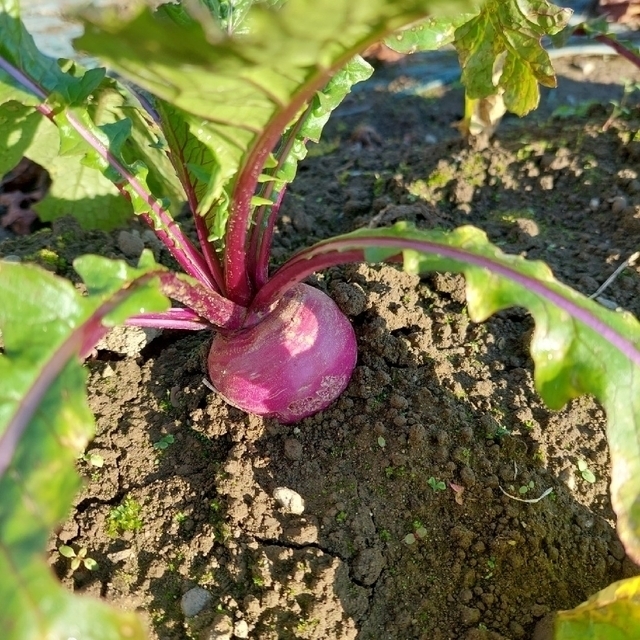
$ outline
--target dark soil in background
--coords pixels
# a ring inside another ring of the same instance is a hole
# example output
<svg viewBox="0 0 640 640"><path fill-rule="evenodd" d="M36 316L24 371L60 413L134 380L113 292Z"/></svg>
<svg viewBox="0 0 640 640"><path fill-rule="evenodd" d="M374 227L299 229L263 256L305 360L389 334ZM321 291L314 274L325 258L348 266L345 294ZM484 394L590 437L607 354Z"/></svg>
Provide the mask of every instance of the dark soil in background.
<svg viewBox="0 0 640 640"><path fill-rule="evenodd" d="M528 344L533 321L517 307L476 326L467 319L463 278L445 274L410 276L391 266L354 265L321 273L313 282L330 293L354 323L361 351L350 387L331 408L292 427L250 416L226 405L202 383L208 335L166 332L132 356L103 349L88 363L90 400L97 417L97 437L88 450L105 460L101 468L78 462L87 483L69 519L50 545L52 567L70 588L98 595L126 608L141 608L154 638L359 639L366 640L532 638L536 624L554 610L571 608L611 582L638 572L617 538L608 493L608 458L603 411L589 397L576 400L561 412L548 412L534 391ZM393 70L393 80L353 94L332 118L322 143L312 149L286 199L273 257L277 261L320 238L362 226L383 226L401 218L427 228L475 224L505 251L547 261L559 279L589 295L636 249L640 224L639 142L629 142L640 123L640 112L632 106L612 121L610 100L621 100L621 87L608 84L623 77L640 79L632 66L618 59L582 59L561 61L562 89L545 97L542 110L524 120L507 118L488 148L476 151L460 141L451 124L462 116L462 92L457 89L417 96L402 64ZM65 275L74 256L89 251L132 260L143 244L160 251L140 226L114 234L80 232L72 222L61 221L28 237L4 240L0 254L34 259ZM640 315L640 273L631 266L603 294L618 305ZM110 516L127 498L140 504L141 527L108 535ZM56 550L61 543L85 549L99 569L73 571ZM304 501L304 513L279 505L272 497L277 486L294 490ZM563 103L574 110L566 119L549 118L552 109ZM584 481L577 460L585 460L596 482ZM537 498L549 487L554 492L532 505L507 497Z"/></svg>

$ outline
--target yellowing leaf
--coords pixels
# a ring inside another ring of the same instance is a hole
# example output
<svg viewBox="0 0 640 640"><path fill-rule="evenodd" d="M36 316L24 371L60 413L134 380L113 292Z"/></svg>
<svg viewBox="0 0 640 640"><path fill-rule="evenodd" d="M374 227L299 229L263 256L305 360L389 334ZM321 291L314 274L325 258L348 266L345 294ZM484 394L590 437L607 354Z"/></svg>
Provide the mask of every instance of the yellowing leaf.
<svg viewBox="0 0 640 640"><path fill-rule="evenodd" d="M554 640L637 640L640 636L640 575L629 579L616 582L600 591L573 610L559 612L556 619Z"/></svg>

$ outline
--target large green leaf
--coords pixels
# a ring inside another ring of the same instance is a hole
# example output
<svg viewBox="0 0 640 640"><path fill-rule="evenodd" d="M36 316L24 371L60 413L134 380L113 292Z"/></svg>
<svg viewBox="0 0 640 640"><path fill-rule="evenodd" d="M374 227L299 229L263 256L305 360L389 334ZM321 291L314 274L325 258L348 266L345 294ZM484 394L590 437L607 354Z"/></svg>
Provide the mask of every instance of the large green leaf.
<svg viewBox="0 0 640 640"><path fill-rule="evenodd" d="M186 115L170 125L177 133L187 125L191 141L171 150L178 155L196 139L208 149L204 156L210 179L197 209L207 220L213 237L220 238L226 230L226 283L229 296L244 302L248 297L246 273L241 269L256 183L283 132L315 98L308 129L317 135L328 113L363 74L345 73L324 92L327 83L357 52L396 29L421 18L438 9L454 12L468 3L418 0L371 0L355 2L336 2L332 0L291 0L275 11L262 4L254 5L246 17L247 33L235 36L208 24L159 16L146 9L125 24L115 19L85 19L85 34L76 41L77 46L99 57L127 78ZM291 175L297 158L302 157L302 133L292 144L294 151L286 167L276 163L280 169L278 179ZM205 166L191 166L191 176L203 183ZM228 205L234 212L227 228Z"/></svg>
<svg viewBox="0 0 640 640"><path fill-rule="evenodd" d="M148 200L164 199L163 205L176 212L185 196L164 150L166 144L158 127L142 107L136 95L105 75L104 69L85 70L75 63L54 60L40 53L17 16L15 5L11 0L0 0L0 30L3 36L0 42L0 174L10 170L24 155L48 169L54 181L48 195L36 208L43 220L73 213L84 227L111 229L120 224L133 213L154 213ZM97 150L101 145L113 157L109 161ZM136 181L139 189L132 188L129 177ZM122 191L128 191L128 198L122 198ZM141 197L141 192L147 192L150 197Z"/></svg>
<svg viewBox="0 0 640 640"><path fill-rule="evenodd" d="M144 637L143 629L133 614L113 611L103 603L92 599L74 596L56 581L43 555L50 533L67 515L80 482L75 469L75 461L95 432L93 418L86 401L86 375L79 356L88 351L110 326L135 313L166 310L168 302L157 290L153 264L144 269L134 269L122 263L86 255L77 265L87 284L89 295L84 297L70 283L34 266L0 262L0 325L6 350L0 357L0 556L0 625L3 640L32 640L36 638L67 640L73 637L85 640L136 640Z"/></svg>
<svg viewBox="0 0 640 640"><path fill-rule="evenodd" d="M597 593L579 606L572 610L559 612L555 622L555 640L635 640L640 637L640 576L631 578L614 583Z"/></svg>
<svg viewBox="0 0 640 640"><path fill-rule="evenodd" d="M292 283L320 268L353 260L381 261L402 252L405 268L415 273L435 270L459 272L465 275L469 315L475 321L484 321L492 314L511 306L525 307L533 316L536 326L531 343L531 355L535 363L535 384L541 396L552 409L559 409L569 400L583 394L592 394L600 401L607 413L608 423L607 433L611 460L611 501L617 516L618 533L629 555L640 562L640 323L631 313L611 311L557 281L545 263L528 261L518 256L506 255L488 241L485 233L473 227L462 227L450 233L436 231L424 232L400 222L390 229L363 230L328 240L300 252L279 269L258 294L254 304L257 309L267 305Z"/></svg>

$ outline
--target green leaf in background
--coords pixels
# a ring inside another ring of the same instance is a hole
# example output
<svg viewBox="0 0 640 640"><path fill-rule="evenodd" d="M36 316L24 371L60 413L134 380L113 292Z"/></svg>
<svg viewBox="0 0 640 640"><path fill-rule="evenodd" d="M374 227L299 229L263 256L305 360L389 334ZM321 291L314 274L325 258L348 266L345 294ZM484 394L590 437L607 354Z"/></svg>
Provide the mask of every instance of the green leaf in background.
<svg viewBox="0 0 640 640"><path fill-rule="evenodd" d="M23 156L27 155L35 140L48 135L47 125L53 126L38 112L31 107L27 106L15 100L9 100L3 103L0 97L0 176L4 175L17 166ZM54 146L49 150L57 154L58 141L53 139Z"/></svg>
<svg viewBox="0 0 640 640"><path fill-rule="evenodd" d="M540 41L543 36L556 34L565 27L571 14L570 10L555 6L544 0L487 0L478 15L456 29L454 44L459 54L462 70L462 80L470 99L478 99L502 92L506 108L518 115L524 115L537 107L539 100L539 84L551 87L556 87L555 74L550 60Z"/></svg>
<svg viewBox="0 0 640 640"><path fill-rule="evenodd" d="M469 21L477 15L478 11L470 13L458 13L452 16L430 17L409 28L394 34L385 39L385 43L392 49L400 53L409 54L421 51L432 51L454 42L456 29Z"/></svg>
<svg viewBox="0 0 640 640"><path fill-rule="evenodd" d="M54 59L43 55L37 48L31 36L19 19L19 0L0 0L0 57L6 60L18 69L22 69L35 85L49 93L56 92L71 101L83 92L79 89L84 83L83 79L64 72ZM5 69L0 67L0 102L12 99L17 99L26 104L34 105L40 102L38 97ZM89 76L87 86L95 82L95 72Z"/></svg>
<svg viewBox="0 0 640 640"><path fill-rule="evenodd" d="M554 640L635 640L640 637L640 577L635 577L616 582L597 593L573 610L559 612L556 617Z"/></svg>
<svg viewBox="0 0 640 640"><path fill-rule="evenodd" d="M134 269L122 263L86 255L79 265L91 294L84 297L70 283L35 266L0 262L0 325L6 349L0 356L0 517L0 625L3 640L32 640L36 638L67 640L73 637L85 640L140 640L146 636L135 614L116 612L97 600L76 596L60 585L53 575L44 555L50 532L66 517L80 484L75 468L76 460L94 434L94 421L86 400L86 376L79 355L90 348L107 330L105 326L122 320L125 314L166 310L169 302L158 292L153 275L155 269Z"/></svg>

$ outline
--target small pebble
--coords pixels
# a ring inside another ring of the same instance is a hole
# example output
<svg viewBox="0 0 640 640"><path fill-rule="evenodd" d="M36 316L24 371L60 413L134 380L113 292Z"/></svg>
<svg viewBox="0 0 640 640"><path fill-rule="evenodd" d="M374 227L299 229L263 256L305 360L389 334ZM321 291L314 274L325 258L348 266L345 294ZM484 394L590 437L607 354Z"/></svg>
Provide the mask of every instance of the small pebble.
<svg viewBox="0 0 640 640"><path fill-rule="evenodd" d="M300 441L294 438L287 438L284 443L284 452L286 457L290 460L294 461L298 461L302 459L303 455L303 449L302 445Z"/></svg>
<svg viewBox="0 0 640 640"><path fill-rule="evenodd" d="M119 248L126 257L133 258L138 258L144 249L144 243L138 234L122 230L118 236L117 243Z"/></svg>
<svg viewBox="0 0 640 640"><path fill-rule="evenodd" d="M249 637L249 630L248 623L244 620L240 620L235 623L234 627L233 632L234 637L238 638L245 639Z"/></svg>
<svg viewBox="0 0 640 640"><path fill-rule="evenodd" d="M611 210L613 214L618 214L622 212L628 205L627 199L622 196L617 196L612 199L611 204Z"/></svg>
<svg viewBox="0 0 640 640"><path fill-rule="evenodd" d="M551 175L545 175L540 178L540 188L543 190L552 190L554 187L554 177Z"/></svg>
<svg viewBox="0 0 640 640"><path fill-rule="evenodd" d="M113 563L117 563L130 557L133 553L133 548L128 548L120 551L115 552L107 554L107 558Z"/></svg>
<svg viewBox="0 0 640 640"><path fill-rule="evenodd" d="M296 492L291 489L284 487L277 487L273 492L273 497L279 506L283 508L285 512L292 514L300 515L304 512L305 504L303 498Z"/></svg>
<svg viewBox="0 0 640 640"><path fill-rule="evenodd" d="M568 467L561 471L559 475L559 479L566 484L567 488L571 491L575 490L576 486L576 479L574 471Z"/></svg>
<svg viewBox="0 0 640 640"><path fill-rule="evenodd" d="M186 592L182 597L181 602L181 607L185 617L193 617L200 613L205 608L212 598L212 595L204 589L200 587L195 587Z"/></svg>
<svg viewBox="0 0 640 640"><path fill-rule="evenodd" d="M212 624L202 636L203 640L231 640L234 629L230 616L219 614L214 619Z"/></svg>

